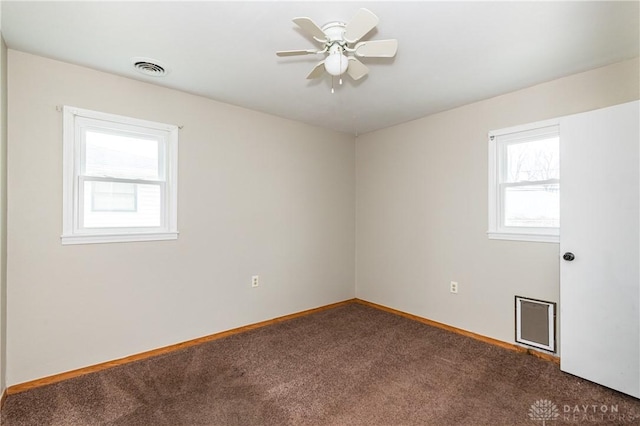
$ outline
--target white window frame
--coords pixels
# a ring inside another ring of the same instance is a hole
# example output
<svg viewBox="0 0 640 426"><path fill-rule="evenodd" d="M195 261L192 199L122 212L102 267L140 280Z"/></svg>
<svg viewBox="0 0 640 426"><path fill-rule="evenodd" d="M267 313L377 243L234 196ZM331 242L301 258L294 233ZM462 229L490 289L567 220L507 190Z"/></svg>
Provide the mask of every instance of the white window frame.
<svg viewBox="0 0 640 426"><path fill-rule="evenodd" d="M100 112L68 106L63 106L63 230L61 238L62 244L110 243L119 242L173 240L178 238L177 221L177 190L178 126ZM84 141L83 136L88 128L103 130L115 134L122 132L126 134L137 133L143 136L151 136L159 140L160 146L161 179L154 181L139 179L127 179L111 177L90 177L82 175ZM160 227L132 227L88 228L82 227L84 184L86 180L159 185L162 205Z"/></svg>
<svg viewBox="0 0 640 426"><path fill-rule="evenodd" d="M489 157L488 161L489 171L488 193L489 221L487 235L491 239L538 242L559 243L559 227L550 228L536 227L512 227L504 226L503 214L504 210L503 189L502 178L504 171L503 159L505 158L505 148L508 143L517 140L535 139L547 135L559 135L559 119L553 119L544 121L490 131L488 137Z"/></svg>

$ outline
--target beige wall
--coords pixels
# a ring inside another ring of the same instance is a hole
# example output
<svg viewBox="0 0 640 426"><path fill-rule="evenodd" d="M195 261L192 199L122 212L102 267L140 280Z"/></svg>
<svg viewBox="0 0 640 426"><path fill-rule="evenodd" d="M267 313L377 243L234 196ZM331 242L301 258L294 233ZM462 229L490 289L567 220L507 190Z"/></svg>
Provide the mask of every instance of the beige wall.
<svg viewBox="0 0 640 426"><path fill-rule="evenodd" d="M9 76L8 254L7 383L12 385L355 296L506 341L513 341L513 295L558 301L558 245L487 240L487 131L607 106L640 98L638 59L568 77L358 137L352 137L168 89L11 50L8 54ZM60 245L62 189L62 119L56 105L68 105L180 125L179 237L178 241L64 246ZM451 280L459 281L460 293L452 296L447 289ZM259 273L262 286L251 289L250 276Z"/></svg>
<svg viewBox="0 0 640 426"><path fill-rule="evenodd" d="M132 80L11 50L9 50L9 150L12 158L8 166L8 245L9 255L7 384L11 385L354 297L355 207L355 154L353 137ZM60 239L62 220L62 117L56 105L67 105L185 126L179 133L179 240L175 241L61 246ZM250 281L253 274L260 274L260 287L252 290Z"/></svg>
<svg viewBox="0 0 640 426"><path fill-rule="evenodd" d="M7 262L6 245L7 247L7 173L7 48L0 32L0 395L6 389L6 323L7 293L7 282L6 278Z"/></svg>
<svg viewBox="0 0 640 426"><path fill-rule="evenodd" d="M491 130L553 118L639 99L639 61L635 59L553 81L358 137L356 144L356 242L356 293L357 297L508 342L514 342L514 296L519 295L557 302L559 295L559 244L500 241L487 239L488 206L487 133ZM449 293L449 281L459 281L459 294Z"/></svg>

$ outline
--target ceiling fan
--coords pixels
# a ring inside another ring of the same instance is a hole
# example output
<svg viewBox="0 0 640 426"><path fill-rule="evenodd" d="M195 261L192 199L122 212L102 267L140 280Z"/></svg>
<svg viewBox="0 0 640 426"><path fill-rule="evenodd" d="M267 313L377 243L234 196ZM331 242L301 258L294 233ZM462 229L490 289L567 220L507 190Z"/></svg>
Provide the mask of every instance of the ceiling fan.
<svg viewBox="0 0 640 426"><path fill-rule="evenodd" d="M314 54L327 54L326 58L315 66L307 76L307 80L321 77L325 71L330 75L340 77L340 84L342 84L341 77L345 72L356 81L368 74L368 68L357 58L365 58L369 57L382 58L394 57L397 51L398 43L396 39L367 41L358 41L373 29L379 21L378 17L369 10L361 8L348 24L336 21L328 23L320 27L307 17L300 17L292 19L300 28L313 37L315 41L323 44L321 49L279 51L275 53L281 57Z"/></svg>

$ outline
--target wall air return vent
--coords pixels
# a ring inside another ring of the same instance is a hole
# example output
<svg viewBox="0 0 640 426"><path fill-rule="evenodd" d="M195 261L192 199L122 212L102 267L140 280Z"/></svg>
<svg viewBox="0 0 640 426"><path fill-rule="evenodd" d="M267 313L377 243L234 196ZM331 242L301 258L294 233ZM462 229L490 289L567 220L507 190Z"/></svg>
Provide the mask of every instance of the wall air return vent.
<svg viewBox="0 0 640 426"><path fill-rule="evenodd" d="M556 348L555 337L556 307L556 303L515 296L516 324L516 342L555 353Z"/></svg>

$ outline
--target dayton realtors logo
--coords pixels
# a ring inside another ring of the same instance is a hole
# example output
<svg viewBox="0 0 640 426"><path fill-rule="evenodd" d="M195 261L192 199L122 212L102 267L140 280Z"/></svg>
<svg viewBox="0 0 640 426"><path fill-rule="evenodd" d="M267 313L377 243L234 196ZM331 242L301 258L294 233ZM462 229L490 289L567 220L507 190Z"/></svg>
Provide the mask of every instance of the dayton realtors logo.
<svg viewBox="0 0 640 426"><path fill-rule="evenodd" d="M563 407L562 420L584 424L589 422L599 424L606 422L613 422L617 424L634 423L640 418L640 415L625 413L620 413L618 405L595 404L583 405L565 405Z"/></svg>
<svg viewBox="0 0 640 426"><path fill-rule="evenodd" d="M548 400L538 400L533 403L530 408L528 414L530 419L536 421L542 421L542 425L545 426L546 425L546 421L555 420L560 416L559 410L555 404Z"/></svg>
<svg viewBox="0 0 640 426"><path fill-rule="evenodd" d="M548 421L560 420L563 422L567 422L579 424L588 424L586 423L600 424L612 422L617 424L634 423L640 418L640 415L620 413L618 405L595 404L583 405L571 405L567 404L563 405L561 411L551 400L537 400L531 405L528 415L532 421L542 422L542 426L546 426Z"/></svg>

